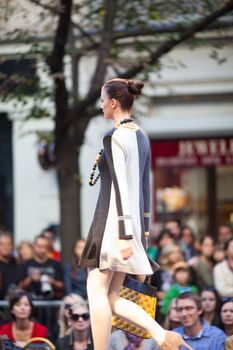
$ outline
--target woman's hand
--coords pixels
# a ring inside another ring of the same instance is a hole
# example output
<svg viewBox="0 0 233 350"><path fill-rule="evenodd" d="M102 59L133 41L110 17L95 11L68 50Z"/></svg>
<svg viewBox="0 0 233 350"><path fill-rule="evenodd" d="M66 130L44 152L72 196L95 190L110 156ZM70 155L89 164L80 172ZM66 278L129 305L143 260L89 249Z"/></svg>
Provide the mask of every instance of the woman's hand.
<svg viewBox="0 0 233 350"><path fill-rule="evenodd" d="M175 332L171 331L166 331L165 339L162 344L159 344L162 350L178 350L182 345L182 349L186 349L193 350L184 340L181 335Z"/></svg>
<svg viewBox="0 0 233 350"><path fill-rule="evenodd" d="M127 240L121 239L118 242L118 249L122 258L125 260L129 259L132 255L133 253L132 249L132 245L131 240Z"/></svg>

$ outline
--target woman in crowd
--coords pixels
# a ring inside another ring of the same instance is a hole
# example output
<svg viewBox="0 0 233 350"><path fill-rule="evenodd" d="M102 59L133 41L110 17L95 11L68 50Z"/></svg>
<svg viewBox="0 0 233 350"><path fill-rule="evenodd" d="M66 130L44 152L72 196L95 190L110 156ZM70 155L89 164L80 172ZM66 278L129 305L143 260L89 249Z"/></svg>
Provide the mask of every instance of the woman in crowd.
<svg viewBox="0 0 233 350"><path fill-rule="evenodd" d="M12 319L12 321L8 323L4 324L0 327L0 335L5 335L13 342L18 345L22 347L28 340L34 337L39 337L48 338L48 333L47 328L40 324L32 320L32 316L33 306L32 301L29 294L24 291L17 291L11 298L9 301L9 308Z"/></svg>
<svg viewBox="0 0 233 350"><path fill-rule="evenodd" d="M68 294L63 298L62 303L59 310L58 316L59 336L59 337L63 337L68 334L69 334L71 328L70 315L70 310L73 305L74 304L79 302L82 303L84 302L83 298L81 296L74 294Z"/></svg>
<svg viewBox="0 0 233 350"><path fill-rule="evenodd" d="M56 350L89 350L94 349L91 342L90 331L90 319L89 310L86 302L83 300L82 302L74 303L70 310L70 323L71 329L69 334L63 337L58 340L56 346Z"/></svg>
<svg viewBox="0 0 233 350"><path fill-rule="evenodd" d="M210 287L211 288L205 288L200 292L202 307L203 312L202 317L205 321L211 325L213 325L219 327L220 323L219 312L219 298L216 290L215 289Z"/></svg>
<svg viewBox="0 0 233 350"><path fill-rule="evenodd" d="M222 327L221 327L227 336L228 337L233 335L233 297L231 298L226 298L222 299L221 307L220 310L220 314Z"/></svg>
<svg viewBox="0 0 233 350"><path fill-rule="evenodd" d="M83 250L85 244L85 240L81 239L79 239L74 243L73 250L73 251L71 263L67 263L64 267L64 281L66 294L74 293L80 295L82 298L87 299L86 283L87 281L87 271L78 266L78 262Z"/></svg>
<svg viewBox="0 0 233 350"><path fill-rule="evenodd" d="M91 318L91 324L95 350L107 350L110 336L112 313L120 316L147 330L163 349L178 349L180 345L185 343L182 337L175 333L166 331L141 308L135 304L119 296L120 289L127 273L138 275L151 275L158 267L154 261L149 261L146 252L146 238L149 234L150 200L150 144L147 136L134 121L131 115L132 106L135 99L139 96L144 85L142 82L117 78L106 82L101 89L101 98L104 117L113 121L116 125L103 137L103 148L97 156L89 181L89 185L94 185L101 175L101 181L100 193L93 220L80 261L81 267L88 267L88 274L87 287ZM100 175L95 173L98 164Z"/></svg>
<svg viewBox="0 0 233 350"><path fill-rule="evenodd" d="M201 254L196 264L193 266L195 271L196 278L196 282L197 286L201 289L208 287L214 287L214 283L213 274L214 263L213 256L215 247L214 245L214 241L213 237L209 236L204 236L206 237L203 237L200 243L201 243Z"/></svg>
<svg viewBox="0 0 233 350"><path fill-rule="evenodd" d="M184 226L181 230L181 241L184 245L184 249L186 261L192 258L198 254L200 247L199 243L196 238L193 231L192 230L189 226Z"/></svg>
<svg viewBox="0 0 233 350"><path fill-rule="evenodd" d="M29 241L23 241L18 245L17 250L17 260L18 264L21 264L28 260L32 259L33 257L33 244Z"/></svg>

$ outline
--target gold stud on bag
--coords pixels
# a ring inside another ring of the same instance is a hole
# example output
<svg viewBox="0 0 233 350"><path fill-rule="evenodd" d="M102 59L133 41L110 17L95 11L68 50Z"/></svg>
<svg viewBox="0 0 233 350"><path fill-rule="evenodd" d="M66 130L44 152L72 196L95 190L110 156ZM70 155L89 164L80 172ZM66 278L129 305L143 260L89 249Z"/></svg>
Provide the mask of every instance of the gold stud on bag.
<svg viewBox="0 0 233 350"><path fill-rule="evenodd" d="M125 280L121 288L120 292L120 296L135 303L142 308L154 319L156 311L156 288L149 285L147 281L143 283L131 278L126 276ZM144 330L132 324L117 316L113 316L112 321L112 325L117 328L121 329L126 332L130 333L142 338L151 338L150 334Z"/></svg>

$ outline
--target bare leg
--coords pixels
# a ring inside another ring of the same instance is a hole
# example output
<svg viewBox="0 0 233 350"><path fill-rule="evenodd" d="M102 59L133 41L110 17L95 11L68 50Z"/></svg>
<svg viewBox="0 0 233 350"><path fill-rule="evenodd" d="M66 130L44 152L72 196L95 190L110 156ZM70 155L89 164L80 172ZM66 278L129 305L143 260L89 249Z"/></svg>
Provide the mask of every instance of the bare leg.
<svg viewBox="0 0 233 350"><path fill-rule="evenodd" d="M119 297L119 290L124 280L125 274L120 272L115 272L112 278L111 283L109 289L109 298L112 310L113 313L124 318L149 332L163 350L178 350L180 345L186 345L186 344L180 335L176 333L172 332L167 332L152 318L140 307L134 303L123 298ZM188 345L187 348L192 349Z"/></svg>
<svg viewBox="0 0 233 350"><path fill-rule="evenodd" d="M108 350L109 339L111 331L112 323L111 319L112 317L112 313L108 297L108 292L111 280L114 272L109 270L100 271L97 267L93 269L88 269L87 290L89 303L91 323L91 326L95 350Z"/></svg>

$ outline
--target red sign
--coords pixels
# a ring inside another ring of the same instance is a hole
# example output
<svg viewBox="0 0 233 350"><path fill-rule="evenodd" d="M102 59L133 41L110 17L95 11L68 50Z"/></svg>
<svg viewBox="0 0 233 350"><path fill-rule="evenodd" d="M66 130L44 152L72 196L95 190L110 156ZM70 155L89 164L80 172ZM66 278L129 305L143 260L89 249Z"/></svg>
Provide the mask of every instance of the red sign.
<svg viewBox="0 0 233 350"><path fill-rule="evenodd" d="M162 141L155 141L151 142L152 158L152 166L156 168L173 167L179 166L180 167L206 167L224 165L233 165L233 138L216 138L211 139L202 139L184 140Z"/></svg>

